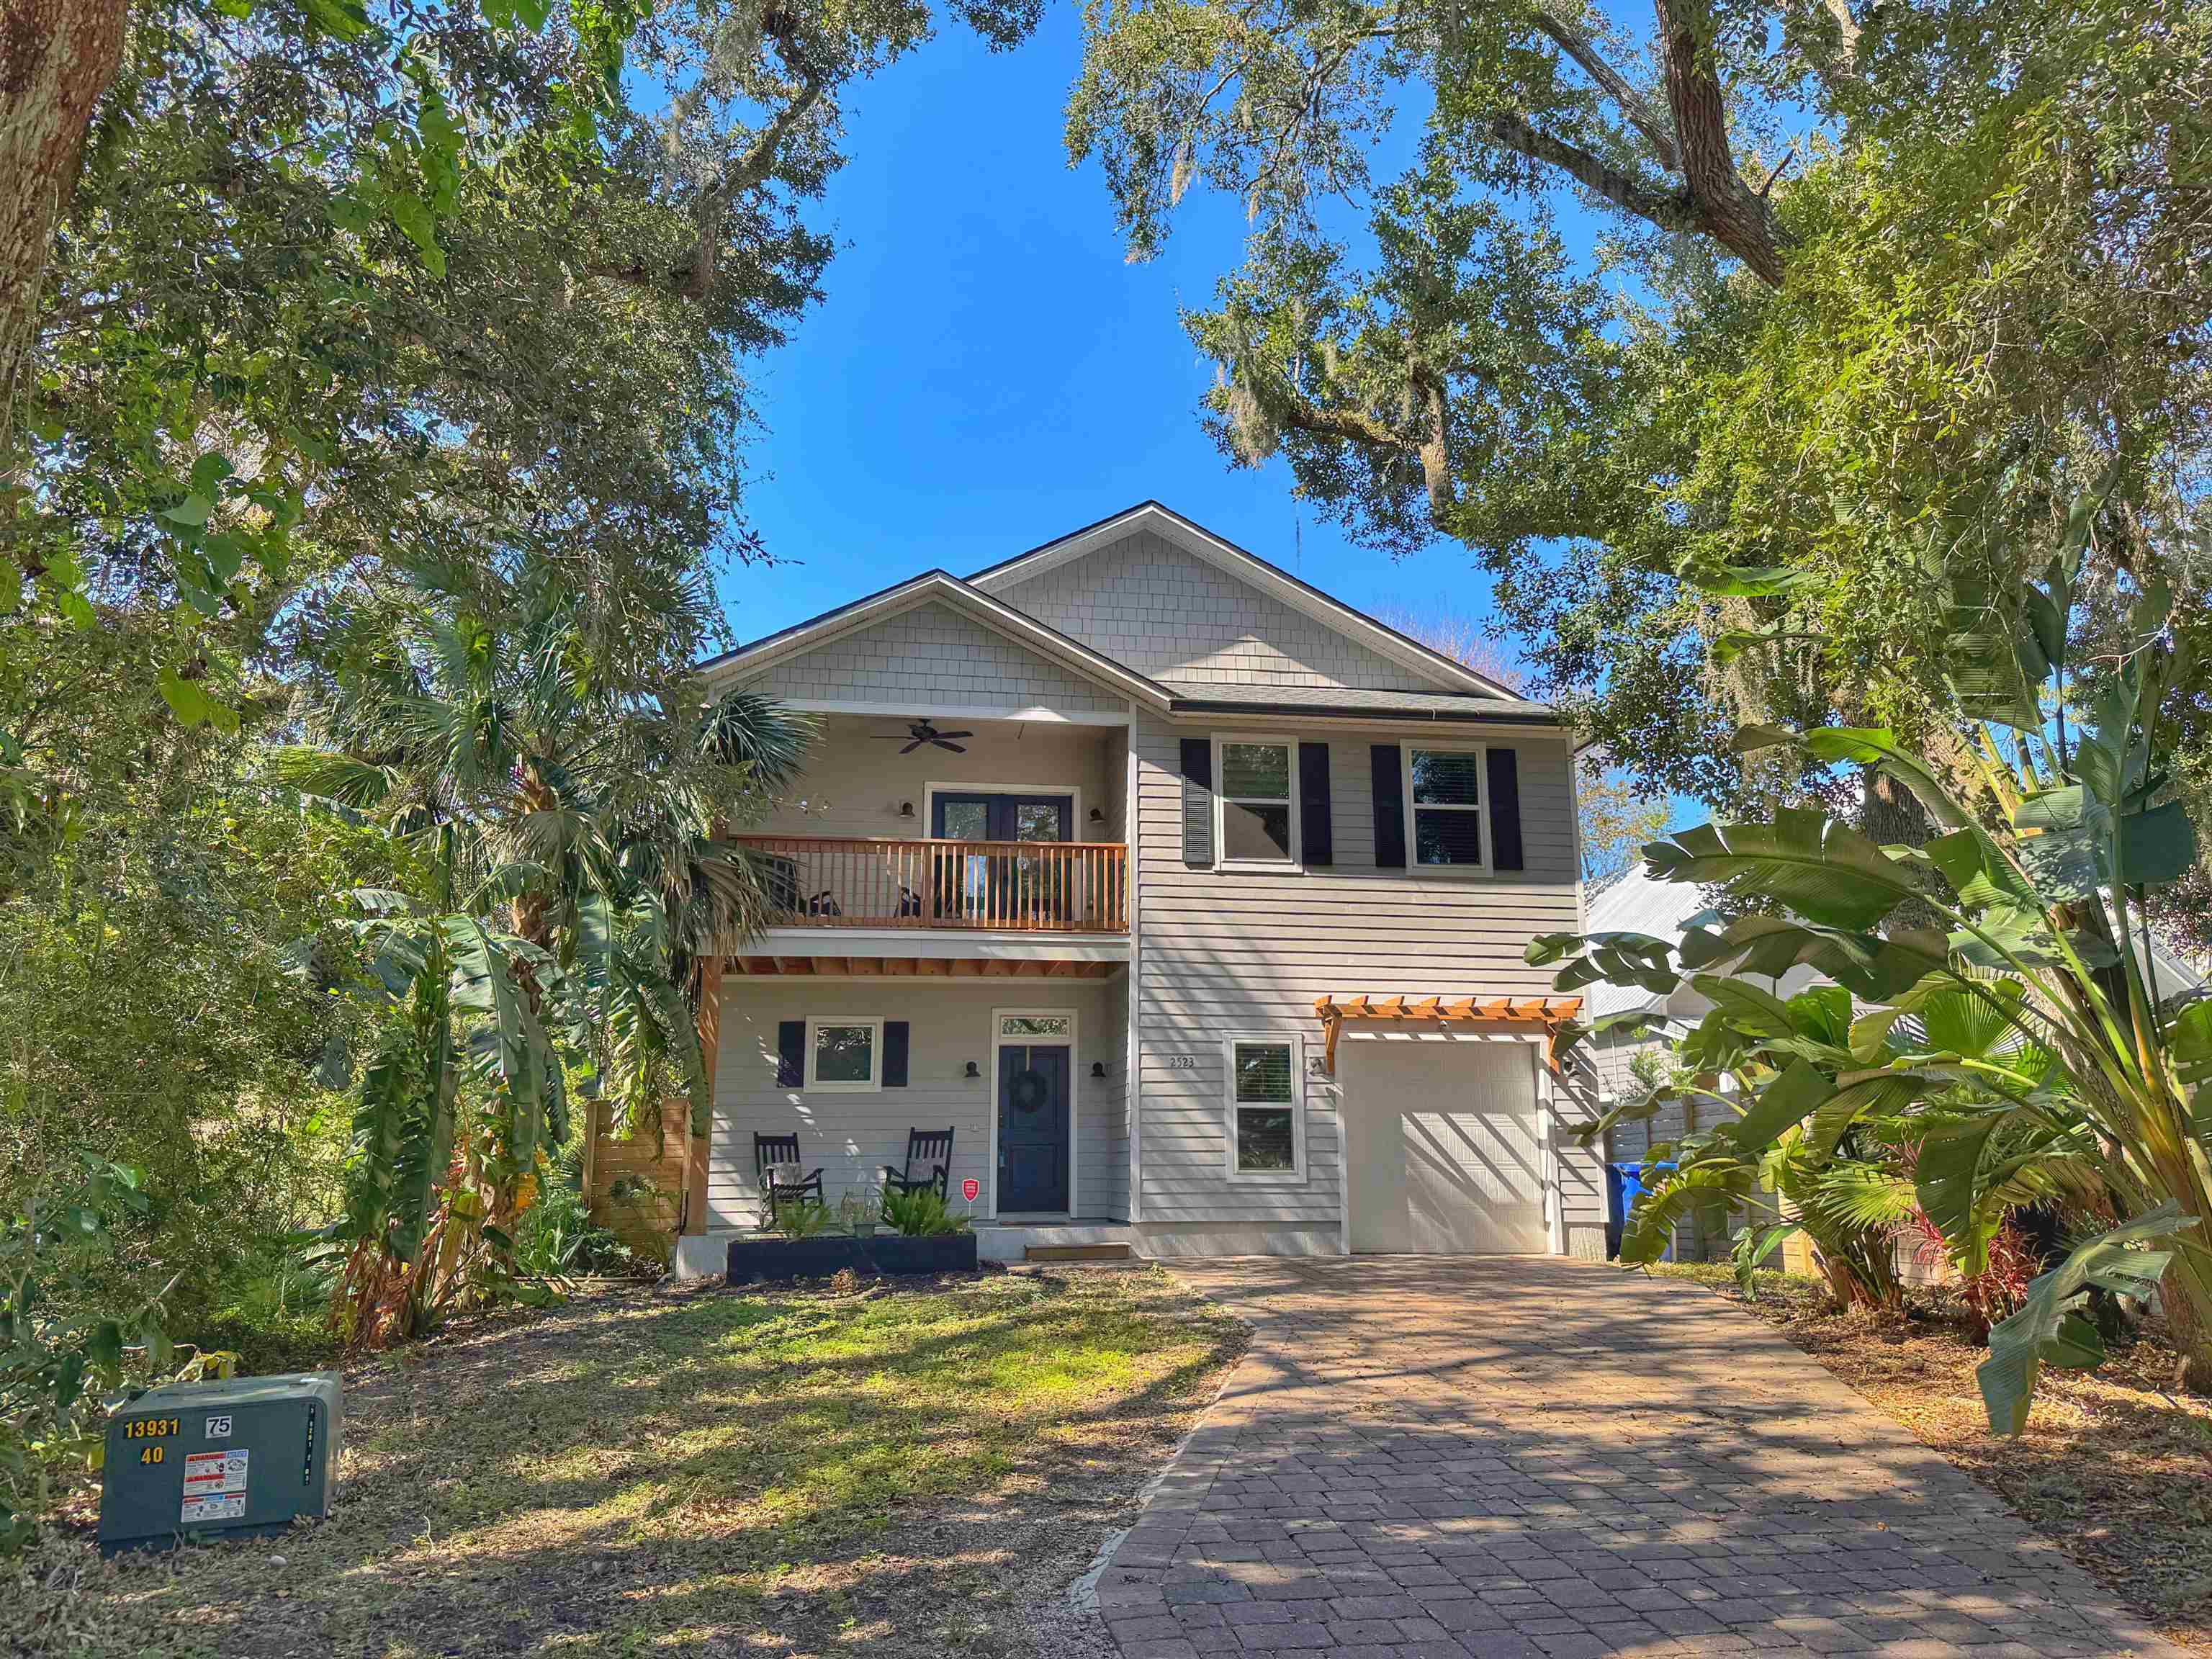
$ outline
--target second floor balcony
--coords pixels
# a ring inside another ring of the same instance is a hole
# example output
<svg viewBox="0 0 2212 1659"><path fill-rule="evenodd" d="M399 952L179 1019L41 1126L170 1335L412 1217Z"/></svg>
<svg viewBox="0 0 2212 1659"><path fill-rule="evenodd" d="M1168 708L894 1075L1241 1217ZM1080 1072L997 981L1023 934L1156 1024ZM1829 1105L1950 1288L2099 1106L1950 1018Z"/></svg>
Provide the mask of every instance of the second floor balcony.
<svg viewBox="0 0 2212 1659"><path fill-rule="evenodd" d="M782 927L947 929L1006 933L1124 934L1127 927L1127 850L1125 842L904 839L758 835L732 838L755 858L771 908L770 926Z"/></svg>

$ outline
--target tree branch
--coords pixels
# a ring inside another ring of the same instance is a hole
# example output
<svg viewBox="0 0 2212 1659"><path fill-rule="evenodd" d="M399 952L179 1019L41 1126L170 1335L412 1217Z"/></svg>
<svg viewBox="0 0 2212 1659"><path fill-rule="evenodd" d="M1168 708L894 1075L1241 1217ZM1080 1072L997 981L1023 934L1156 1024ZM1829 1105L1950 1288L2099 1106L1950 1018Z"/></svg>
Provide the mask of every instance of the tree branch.
<svg viewBox="0 0 2212 1659"><path fill-rule="evenodd" d="M739 198L763 184L771 176L788 139L826 94L828 76L809 73L794 97L770 118L743 151L729 158L714 180L701 192L694 214L698 233L692 248L665 271L653 271L637 261L627 265L595 264L585 268L589 275L687 299L702 299L710 291L714 279L717 254L728 214Z"/></svg>
<svg viewBox="0 0 2212 1659"><path fill-rule="evenodd" d="M1588 34L1577 24L1548 6L1539 5L1534 15L1535 26L1560 48L1622 112L1633 127L1652 145L1657 162L1670 173L1680 166L1673 129L1663 113L1653 107L1638 88L1601 57Z"/></svg>
<svg viewBox="0 0 2212 1659"><path fill-rule="evenodd" d="M1656 190L1626 174L1589 151L1534 128L1516 113L1492 117L1488 126L1489 136L1503 148L1565 171L1589 190L1624 210L1671 233L1693 233L1705 228L1691 201L1684 193Z"/></svg>
<svg viewBox="0 0 2212 1659"><path fill-rule="evenodd" d="M712 288L716 255L725 221L733 203L769 178L791 134L804 122L824 94L828 77L817 72L808 72L797 95L769 120L744 152L728 161L718 179L702 195L698 207L699 236L690 259L690 269L682 289L687 297L701 298Z"/></svg>

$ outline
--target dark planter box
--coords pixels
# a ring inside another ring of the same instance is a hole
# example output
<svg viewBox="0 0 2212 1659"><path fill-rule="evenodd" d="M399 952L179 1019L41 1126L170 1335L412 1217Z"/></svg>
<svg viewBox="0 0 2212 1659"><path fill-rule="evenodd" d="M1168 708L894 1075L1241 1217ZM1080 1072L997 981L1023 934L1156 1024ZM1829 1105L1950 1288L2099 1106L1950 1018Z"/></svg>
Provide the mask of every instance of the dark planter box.
<svg viewBox="0 0 2212 1659"><path fill-rule="evenodd" d="M796 1239L769 1237L733 1239L728 1246L726 1279L732 1285L787 1279L830 1277L843 1268L873 1275L915 1275L977 1271L976 1240L972 1233L915 1237L883 1232L863 1239L836 1234Z"/></svg>

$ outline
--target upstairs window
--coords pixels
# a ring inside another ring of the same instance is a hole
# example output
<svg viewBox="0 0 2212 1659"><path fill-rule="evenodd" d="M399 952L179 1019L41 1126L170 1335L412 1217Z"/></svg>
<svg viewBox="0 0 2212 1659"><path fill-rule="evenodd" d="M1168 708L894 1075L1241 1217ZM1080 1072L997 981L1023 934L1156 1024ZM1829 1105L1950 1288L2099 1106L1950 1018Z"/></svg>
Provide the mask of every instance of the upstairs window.
<svg viewBox="0 0 2212 1659"><path fill-rule="evenodd" d="M1217 769L1219 821L1219 860L1225 866L1292 866L1297 860L1297 826L1292 803L1292 745L1286 742L1224 738L1218 744Z"/></svg>
<svg viewBox="0 0 2212 1659"><path fill-rule="evenodd" d="M1429 748L1407 745L1405 750L1407 843L1415 866L1486 868L1482 779L1485 757L1480 748Z"/></svg>

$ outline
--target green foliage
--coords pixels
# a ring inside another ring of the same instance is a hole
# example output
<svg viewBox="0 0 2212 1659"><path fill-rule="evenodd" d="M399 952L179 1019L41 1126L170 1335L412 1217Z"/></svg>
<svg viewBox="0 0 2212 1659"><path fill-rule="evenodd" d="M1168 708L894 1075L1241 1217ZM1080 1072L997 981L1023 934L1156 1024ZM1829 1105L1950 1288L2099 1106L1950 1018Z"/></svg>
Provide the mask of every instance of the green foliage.
<svg viewBox="0 0 2212 1659"><path fill-rule="evenodd" d="M2040 1363L2092 1364L2100 1355L2063 1316L2085 1283L2128 1291L2166 1273L2165 1297L2195 1387L2212 1387L2212 1252L2197 1223L2212 1212L2212 1146L2206 1142L2205 1003L2176 1006L2160 994L2143 924L2145 887L2175 878L2195 854L2166 760L2172 694L2190 679L2193 644L2156 588L2138 600L2124 659L2093 666L2086 723L2067 721L2062 696L2081 545L2068 537L2040 580L2008 592L1968 575L1954 586L1954 740L1979 757L1978 788L1965 797L1950 792L1923 754L1881 729L1747 730L1747 748L1789 743L1819 763L1864 765L1913 793L1943 833L1923 847L1882 847L1817 811L1784 809L1771 822L1691 830L1646 848L1654 876L1701 884L1717 896L1720 926L1693 928L1673 952L1611 936L1536 941L1530 960L1564 963L1562 986L1605 980L1668 991L1687 981L1713 1004L1662 1091L1720 1103L1737 1116L1683 1149L1645 1206L1653 1219L1743 1195L1753 1165L1801 1210L1824 1255L1854 1253L1852 1236L1901 1214L1906 1189L1969 1279L1990 1272L1990 1248L2014 1208L2051 1200L2123 1218L2120 1242L2140 1223L2173 1241L2154 1267L2091 1249L1998 1327L1984 1389L1995 1428L2018 1432ZM1773 974L1807 961L1830 969L1842 985L1782 1000L1747 980L1693 971L1698 965ZM1849 1148L1860 1137L1893 1150L1875 1170ZM1649 1230L1632 1228L1623 1253L1656 1254ZM1933 917L1941 931L1896 925L1909 908Z"/></svg>
<svg viewBox="0 0 2212 1659"><path fill-rule="evenodd" d="M370 915L356 930L371 955L373 976L400 1011L359 1089L342 1237L350 1247L344 1282L333 1308L339 1332L349 1341L371 1344L423 1329L461 1297L504 1288L512 1279L513 1218L526 1206L541 1162L569 1133L564 1076L530 989L551 975L551 961L525 940L494 932L470 913L433 914L395 894L362 895ZM448 864L454 836L449 824L440 834Z"/></svg>
<svg viewBox="0 0 2212 1659"><path fill-rule="evenodd" d="M969 1230L968 1218L953 1213L933 1185L906 1193L885 1190L881 1201L882 1222L900 1235L913 1237L957 1234Z"/></svg>
<svg viewBox="0 0 2212 1659"><path fill-rule="evenodd" d="M2080 1370L2094 1369L2106 1358L2106 1345L2095 1325L2084 1313L2091 1288L2148 1300L2172 1257L2172 1250L2133 1249L2143 1241L2169 1237L2200 1224L2170 1202L2078 1245L2059 1266L2033 1281L2021 1310L1990 1329L1990 1355L1976 1372L1991 1425L2001 1433L2016 1435L2025 1429L2038 1373L2046 1364Z"/></svg>
<svg viewBox="0 0 2212 1659"><path fill-rule="evenodd" d="M771 1207L770 1229L787 1238L799 1239L816 1237L832 1231L837 1224L837 1214L823 1203L809 1197L777 1200Z"/></svg>
<svg viewBox="0 0 2212 1659"><path fill-rule="evenodd" d="M2083 630L2117 652L2130 591L2164 580L2189 630L2212 628L2203 510L2212 428L2212 292L2188 277L2212 251L2212 20L2200 6L2096 0L2058 15L2031 0L1981 0L1893 11L1851 3L1625 11L1584 4L1297 3L1293 0L1089 0L1085 64L1066 109L1069 153L1102 164L1133 257L1158 252L1188 191L1218 190L1248 214L1246 258L1184 321L1218 374L1205 419L1234 465L1285 464L1301 498L1391 553L1455 542L1488 572L1499 617L1527 649L1533 693L1571 703L1591 738L1656 794L1692 793L1729 813L1797 800L1831 781L1790 753L1732 758L1727 737L1747 720L1887 726L1921 743L1946 731L1944 676L1960 669L1940 568L1971 562L2001 592L2040 569L2079 497L2124 456L2134 462L2091 538ZM2184 690L2186 811L2212 829L2203 660Z"/></svg>
<svg viewBox="0 0 2212 1659"><path fill-rule="evenodd" d="M162 1381L178 1370L160 1307L167 1289L106 1314L82 1311L95 1297L91 1285L103 1258L113 1254L112 1224L145 1216L150 1207L143 1171L88 1158L72 1176L0 1224L0 1555L14 1552L32 1535L47 1504L53 1474L69 1464L95 1470L100 1461L106 1394L120 1389L125 1381ZM187 1373L228 1375L229 1354L198 1355Z"/></svg>
<svg viewBox="0 0 2212 1659"><path fill-rule="evenodd" d="M563 1154L541 1186L537 1200L525 1212L515 1231L514 1266L519 1275L556 1280L587 1276L635 1276L649 1267L613 1233L592 1219L582 1188L581 1146L580 1140Z"/></svg>

